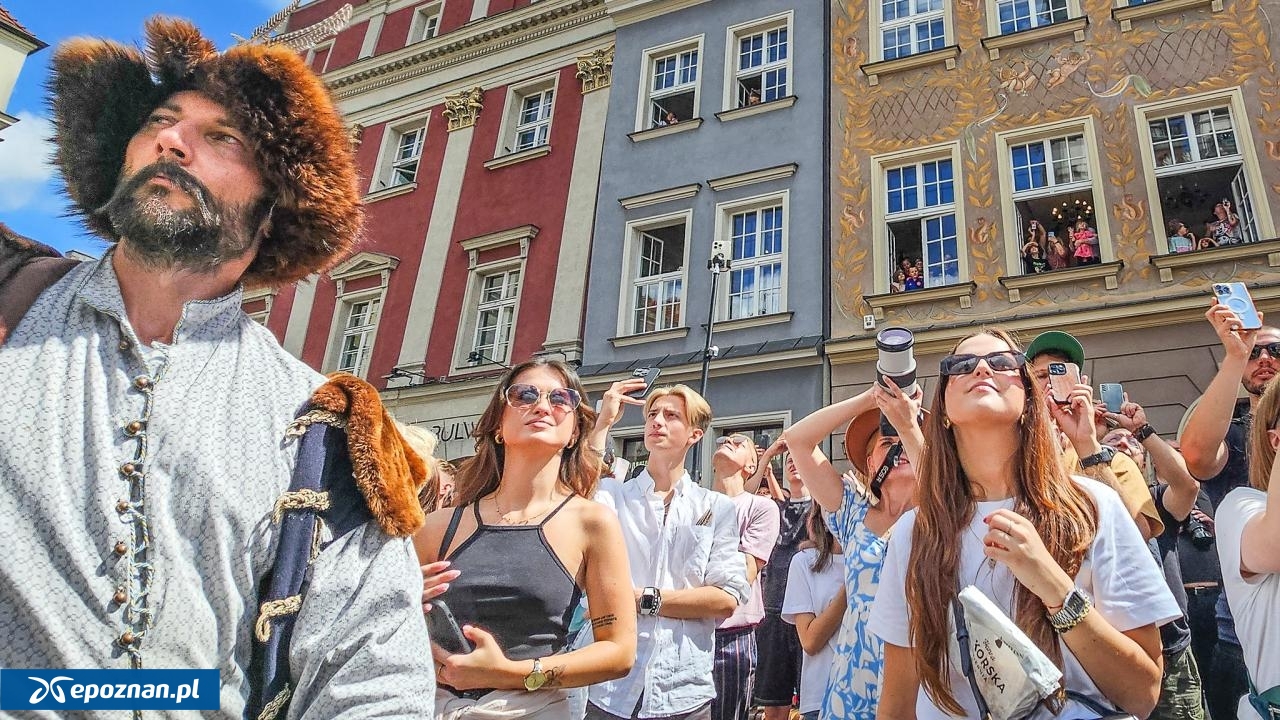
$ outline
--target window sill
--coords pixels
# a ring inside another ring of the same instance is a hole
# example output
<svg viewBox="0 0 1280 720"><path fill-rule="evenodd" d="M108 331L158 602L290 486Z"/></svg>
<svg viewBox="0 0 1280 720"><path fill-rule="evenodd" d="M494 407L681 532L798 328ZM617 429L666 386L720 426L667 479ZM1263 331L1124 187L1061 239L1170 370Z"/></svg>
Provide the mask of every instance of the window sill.
<svg viewBox="0 0 1280 720"><path fill-rule="evenodd" d="M1158 268L1161 282L1173 282L1173 269L1183 269L1212 264L1225 261L1266 258L1269 267L1280 267L1280 239L1272 239L1255 243L1197 250L1191 252L1150 256L1150 263Z"/></svg>
<svg viewBox="0 0 1280 720"><path fill-rule="evenodd" d="M681 121L671 125L657 127L630 133L627 136L634 142L640 142L679 133L694 130L701 126L703 121L702 118L695 118L685 121Z"/></svg>
<svg viewBox="0 0 1280 720"><path fill-rule="evenodd" d="M502 155L484 162L484 167L489 170L493 170L546 156L551 153L551 146L546 144Z"/></svg>
<svg viewBox="0 0 1280 720"><path fill-rule="evenodd" d="M1041 273L1033 273L1015 276L1005 276L996 278L1008 291L1010 303L1020 302L1020 290L1030 288L1039 288L1054 285L1099 279L1103 279L1107 290L1116 290L1118 286L1118 276L1124 265L1122 261L1053 270Z"/></svg>
<svg viewBox="0 0 1280 720"><path fill-rule="evenodd" d="M675 339L681 339L687 337L690 329L686 326L660 331L609 338L609 342L616 348Z"/></svg>
<svg viewBox="0 0 1280 720"><path fill-rule="evenodd" d="M362 199L363 203L368 204L414 191L417 187L416 181L380 189L365 195Z"/></svg>
<svg viewBox="0 0 1280 720"><path fill-rule="evenodd" d="M954 70L956 66L956 60L962 51L958 45L951 45L940 49L893 59L863 64L859 68L867 77L870 85L874 86L879 84L879 76L892 74L933 65L944 65L947 70Z"/></svg>
<svg viewBox="0 0 1280 720"><path fill-rule="evenodd" d="M715 117L722 122L727 122L777 110L789 108L795 104L797 97L793 95L789 95L774 101L745 106L715 113Z"/></svg>
<svg viewBox="0 0 1280 720"><path fill-rule="evenodd" d="M1053 24L1007 34L985 37L980 42L988 52L990 61L998 59L1002 50L1023 46L1072 34L1075 42L1083 42L1085 38L1085 30L1089 23L1087 15Z"/></svg>
<svg viewBox="0 0 1280 720"><path fill-rule="evenodd" d="M865 299L872 309L876 320L884 320L884 309L921 304L928 304L953 300L958 301L960 309L968 309L972 307L972 296L976 289L976 283L972 282L962 283L934 288L866 296Z"/></svg>
<svg viewBox="0 0 1280 720"><path fill-rule="evenodd" d="M1111 12L1112 18L1119 23L1122 33L1132 30L1132 20L1144 19L1200 7L1209 7L1213 13L1220 12L1224 9L1222 0L1153 0L1144 4L1115 8Z"/></svg>
<svg viewBox="0 0 1280 720"><path fill-rule="evenodd" d="M794 314L791 310L779 313L726 320L718 320L713 328L718 332L726 332L790 322ZM705 330L706 324L701 325Z"/></svg>

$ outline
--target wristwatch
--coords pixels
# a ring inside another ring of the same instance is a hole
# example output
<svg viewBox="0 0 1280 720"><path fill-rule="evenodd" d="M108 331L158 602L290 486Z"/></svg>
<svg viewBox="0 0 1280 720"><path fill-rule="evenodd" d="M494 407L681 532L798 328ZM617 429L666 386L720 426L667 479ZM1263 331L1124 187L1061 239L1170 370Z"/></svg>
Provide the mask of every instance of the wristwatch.
<svg viewBox="0 0 1280 720"><path fill-rule="evenodd" d="M1145 424L1137 429L1133 434L1136 440L1143 442L1149 437L1155 433L1155 429L1149 424Z"/></svg>
<svg viewBox="0 0 1280 720"><path fill-rule="evenodd" d="M542 669L541 658L536 658L534 662L531 672L525 676L523 683L525 690L531 692L540 689L546 684L548 678Z"/></svg>
<svg viewBox="0 0 1280 720"><path fill-rule="evenodd" d="M1054 613L1049 614L1048 618L1055 631L1060 634L1066 633L1080 623L1088 614L1092 607L1092 601L1084 591L1078 588L1073 588L1063 601L1061 609Z"/></svg>
<svg viewBox="0 0 1280 720"><path fill-rule="evenodd" d="M1116 452L1114 448L1104 444L1098 452L1080 459L1080 464L1083 470L1098 465L1110 464Z"/></svg>
<svg viewBox="0 0 1280 720"><path fill-rule="evenodd" d="M655 587L647 587L642 590L639 605L639 614L649 616L658 616L662 601L661 594L659 589Z"/></svg>

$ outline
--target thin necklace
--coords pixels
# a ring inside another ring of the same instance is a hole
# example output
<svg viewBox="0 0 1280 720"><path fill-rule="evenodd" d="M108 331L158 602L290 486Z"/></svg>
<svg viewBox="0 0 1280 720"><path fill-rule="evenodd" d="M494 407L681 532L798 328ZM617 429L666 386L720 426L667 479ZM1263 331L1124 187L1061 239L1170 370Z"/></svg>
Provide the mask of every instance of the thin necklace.
<svg viewBox="0 0 1280 720"><path fill-rule="evenodd" d="M553 494L542 511L536 515L516 521L508 520L506 516L515 510L504 511L498 501L496 493L491 496L496 510L498 514L498 523L506 525L527 525L547 514L552 508L558 498Z"/></svg>

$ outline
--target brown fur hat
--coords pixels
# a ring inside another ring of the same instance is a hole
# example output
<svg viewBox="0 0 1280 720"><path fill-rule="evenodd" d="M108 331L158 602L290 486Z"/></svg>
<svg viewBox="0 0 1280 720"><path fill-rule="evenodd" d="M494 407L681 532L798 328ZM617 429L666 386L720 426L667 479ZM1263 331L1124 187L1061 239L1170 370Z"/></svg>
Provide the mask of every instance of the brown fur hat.
<svg viewBox="0 0 1280 720"><path fill-rule="evenodd" d="M64 175L67 192L90 230L112 241L120 240L100 208L109 200L120 177L127 144L153 109L177 91L199 91L226 108L232 121L247 136L274 207L269 230L255 259L241 279L248 285L281 285L323 270L339 262L359 240L363 218L352 146L341 116L323 84L294 50L282 45L240 44L222 53L187 20L154 17L146 22L146 52L108 40L78 38L65 41L55 53L49 91L55 126L56 162Z"/></svg>

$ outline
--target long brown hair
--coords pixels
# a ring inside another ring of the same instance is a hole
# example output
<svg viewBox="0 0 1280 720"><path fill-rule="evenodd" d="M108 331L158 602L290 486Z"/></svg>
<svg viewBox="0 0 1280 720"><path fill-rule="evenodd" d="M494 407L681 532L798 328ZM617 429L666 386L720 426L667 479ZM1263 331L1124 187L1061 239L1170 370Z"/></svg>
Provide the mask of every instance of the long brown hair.
<svg viewBox="0 0 1280 720"><path fill-rule="evenodd" d="M1269 383L1257 404L1254 414L1251 428L1250 469L1249 475L1251 486L1264 492L1268 492L1272 468L1277 454L1270 441L1268 431L1275 428L1280 419L1280 382Z"/></svg>
<svg viewBox="0 0 1280 720"><path fill-rule="evenodd" d="M587 403L585 391L576 373L561 361L544 358L535 358L510 368L501 378L484 412L472 432L476 449L475 455L460 468L455 478L454 506L463 507L495 491L499 484L504 465L505 449L494 440L501 426L503 414L507 408L505 393L508 386L522 373L532 368L545 367L560 375L566 387L577 391L583 400L575 412L575 442L562 451L559 473L559 482L574 493L588 499L593 498L602 468L602 456L588 445L587 439L594 426L597 414Z"/></svg>
<svg viewBox="0 0 1280 720"><path fill-rule="evenodd" d="M948 681L950 618L946 610L956 594L963 534L972 519L979 499L961 464L953 432L943 424L947 414L945 392L950 378L942 374L924 427L925 448L917 482L918 500L906 586L910 634L916 669L923 688L936 706L953 715L963 715L963 709L955 699ZM1025 365L1018 372L1028 399L1020 423L1021 440L1015 455L1016 497L1014 511L1031 521L1052 557L1073 578L1097 531L1097 510L1089 495L1068 478L1060 459L1060 449L1045 402L1044 392ZM1014 595L1014 622L1061 668L1061 651L1040 599L1017 582ZM960 340L986 334L1006 342L1013 351L1021 350L1016 341L1002 329L986 329Z"/></svg>
<svg viewBox="0 0 1280 720"><path fill-rule="evenodd" d="M807 518L807 528L809 532L809 538L812 543L817 555L811 567L812 572L819 573L825 570L831 563L837 544L836 539L824 520L822 508L818 503L813 502Z"/></svg>

